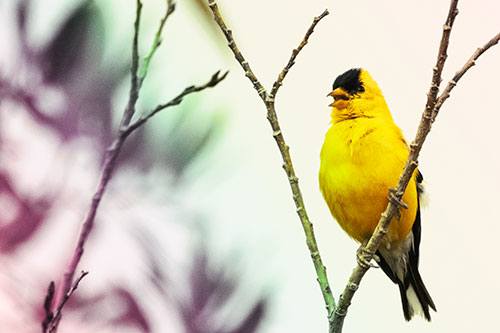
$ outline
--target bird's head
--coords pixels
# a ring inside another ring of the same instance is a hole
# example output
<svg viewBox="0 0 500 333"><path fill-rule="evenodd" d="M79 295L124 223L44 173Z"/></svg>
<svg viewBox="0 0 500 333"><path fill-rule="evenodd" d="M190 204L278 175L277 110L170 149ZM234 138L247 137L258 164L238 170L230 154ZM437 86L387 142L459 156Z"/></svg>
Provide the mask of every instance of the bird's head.
<svg viewBox="0 0 500 333"><path fill-rule="evenodd" d="M333 106L337 108L341 108L346 107L349 102L359 98L372 98L378 96L382 96L382 94L376 82L375 82L367 71L360 68L354 68L349 70L337 77L333 84L333 91L327 95L334 97L334 102L329 106Z"/></svg>

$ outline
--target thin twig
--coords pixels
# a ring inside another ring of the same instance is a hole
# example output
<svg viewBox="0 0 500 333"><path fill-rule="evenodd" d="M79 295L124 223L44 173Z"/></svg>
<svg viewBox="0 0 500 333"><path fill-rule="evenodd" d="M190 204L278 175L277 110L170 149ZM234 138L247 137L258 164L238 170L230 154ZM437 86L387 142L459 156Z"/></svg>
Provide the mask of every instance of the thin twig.
<svg viewBox="0 0 500 333"><path fill-rule="evenodd" d="M457 4L458 6L458 0L451 0L448 15L445 23L443 26L443 31L438 53L437 63L435 67L433 67L433 74L431 86L429 91L427 95L428 96L426 105L425 112L429 117L432 112L432 110L436 102L436 99L439 91L439 87L442 80L441 77L442 71L444 67L444 64L447 58L447 49L449 44L449 40L451 32L455 19L458 14Z"/></svg>
<svg viewBox="0 0 500 333"><path fill-rule="evenodd" d="M71 296L78 287L80 281L90 272L82 271L79 277L75 280L72 286L68 292L64 295L61 302L56 310L52 315L52 319L48 328L47 328L49 333L51 333L55 332L58 323L61 317L62 309ZM49 294L50 292L50 286L49 288ZM53 285L53 282L50 284Z"/></svg>
<svg viewBox="0 0 500 333"><path fill-rule="evenodd" d="M150 62L156 51L159 47L163 41L162 36L162 32L165 24L169 16L175 11L176 5L175 1L171 0L167 0L167 8L165 13L163 17L160 21L160 23L154 39L153 44L148 55L144 59L141 72L138 83L139 89L141 88L148 71Z"/></svg>
<svg viewBox="0 0 500 333"><path fill-rule="evenodd" d="M54 295L55 293L55 284L52 280L48 288L46 298L45 296L44 305L45 317L42 323L42 332L47 332L48 328L48 326L52 321L54 317L54 315L51 309L52 304Z"/></svg>
<svg viewBox="0 0 500 333"><path fill-rule="evenodd" d="M317 17L315 17L313 22L308 30L305 35L302 41L297 48L292 51L292 54L287 64L280 73L271 90L270 95L272 97L274 97L281 86L282 82L292 66L295 64L295 60L297 56L302 49L308 42L309 37L314 31L314 29L319 21L324 17L329 14L328 9L325 9L324 12Z"/></svg>
<svg viewBox="0 0 500 333"><path fill-rule="evenodd" d="M96 213L114 168L116 159L125 139L121 133L129 124L135 112L135 107L139 94L138 79L137 75L139 62L138 39L142 9L142 4L140 0L136 0L136 14L134 26L134 36L132 46L131 86L129 94L129 99L123 115L118 133L111 145L106 151L104 165L98 187L92 198L90 208L82 224L82 227L74 253L68 269L64 276L61 292L64 296L70 289L76 268L84 251L84 246L93 227ZM60 304L62 300L58 299L56 304Z"/></svg>
<svg viewBox="0 0 500 333"><path fill-rule="evenodd" d="M437 116L442 105L450 95L451 90L455 87L457 83L462 77L471 67L475 65L476 60L486 51L493 46L499 43L500 37L500 33L499 33L491 39L484 45L478 48L460 70L457 71L452 79L450 80L445 88L438 98L433 110L432 119L432 123Z"/></svg>
<svg viewBox="0 0 500 333"><path fill-rule="evenodd" d="M398 183L396 189L390 189L389 200L388 206L382 214L378 224L372 236L362 251L367 254L364 259L370 261L388 230L390 222L400 208L400 202L407 186L418 164L418 157L427 135L431 129L432 123L437 112L449 95L449 92L457 82L473 64L476 59L490 47L498 43L499 35L496 36L482 48L477 50L466 65L455 75L439 98L437 96L441 79L441 75L447 56L446 54L449 42L449 38L454 20L458 13L457 6L458 0L452 0L450 4L450 8L446 22L443 28L443 33L440 45L437 63L433 70L433 76L431 86L428 95L428 99L418 129L415 139L410 145L410 152L405 166ZM369 267L364 267L358 262L339 300L338 306L335 312L330 332L340 333L342 330L343 323L353 296L355 292L358 288L361 280Z"/></svg>
<svg viewBox="0 0 500 333"><path fill-rule="evenodd" d="M215 20L221 29L225 36L228 42L228 46L232 51L236 59L243 69L247 78L251 81L255 89L263 101L266 102L267 94L265 89L256 77L250 67L249 63L245 59L236 44L232 36L232 31L228 29L221 15L217 5L214 0L208 0L208 4L213 13Z"/></svg>
<svg viewBox="0 0 500 333"><path fill-rule="evenodd" d="M141 126L157 113L169 107L177 105L182 102L184 97L192 93L201 91L207 88L213 87L223 80L227 76L228 72L226 72L221 76L219 76L220 72L221 71L217 71L206 84L199 86L190 86L184 89L185 90L170 101L166 103L159 105L149 112L143 115L127 127L124 131L124 135L128 135L136 129Z"/></svg>
<svg viewBox="0 0 500 333"><path fill-rule="evenodd" d="M286 173L292 193L298 215L306 235L306 241L317 274L317 278L326 306L329 319L335 308L335 303L327 277L326 269L323 264L314 234L313 226L308 217L305 207L297 176L295 174L288 146L285 141L278 121L275 109L275 96L286 75L295 62L296 57L306 44L315 27L320 20L328 14L327 9L319 16L315 18L299 46L293 50L292 55L286 66L280 73L269 95L251 69L249 64L245 59L238 47L230 31L223 20L215 0L208 0L209 6L213 13L215 20L224 34L228 42L228 46L232 51L236 59L243 69L248 79L250 80L258 94L265 104L267 111L267 118L273 130L273 136L277 144L283 160L283 168Z"/></svg>
<svg viewBox="0 0 500 333"><path fill-rule="evenodd" d="M136 16L134 26L134 35L132 47L131 85L128 102L123 114L119 129L112 143L106 151L103 168L97 189L92 198L90 206L86 216L82 224L82 228L70 263L68 269L65 273L60 290L60 296L53 304L57 304L57 309L49 324L50 332L56 331L62 309L67 300L74 290L71 286L76 286L81 278L74 284L71 284L77 267L83 254L85 245L89 235L93 227L97 210L110 180L120 151L127 137L136 129L142 125L157 112L170 106L176 105L182 102L184 96L216 85L226 77L227 73L220 77L217 72L208 83L200 87L196 86L188 87L179 95L170 102L159 106L144 118L140 118L130 126L130 123L136 111L136 105L142 83L147 73L148 64L159 45L159 39L153 44L152 48L144 62L143 71L138 77L139 58L138 45L138 38L142 8L142 4L140 0L136 0ZM166 14L163 18L158 31L161 33L167 17L175 10L175 4L172 0L168 0L168 5Z"/></svg>
<svg viewBox="0 0 500 333"><path fill-rule="evenodd" d="M125 110L121 121L120 128L127 126L130 122L135 112L135 106L139 96L138 70L139 66L139 60L140 58L138 48L138 38L140 25L140 21L142 10L142 4L141 0L136 0L136 14L134 26L134 34L132 46L132 54L131 77L131 82L129 94L129 98L127 106Z"/></svg>

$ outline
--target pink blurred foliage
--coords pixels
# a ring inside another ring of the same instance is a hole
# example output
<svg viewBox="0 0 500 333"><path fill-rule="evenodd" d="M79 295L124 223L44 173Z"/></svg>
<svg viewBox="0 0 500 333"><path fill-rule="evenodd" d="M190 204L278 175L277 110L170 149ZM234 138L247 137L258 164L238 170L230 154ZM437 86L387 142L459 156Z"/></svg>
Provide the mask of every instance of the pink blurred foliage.
<svg viewBox="0 0 500 333"><path fill-rule="evenodd" d="M76 293L68 305L67 311L78 314L79 320L84 323L90 322L99 323L97 322L105 323L104 327L131 327L135 328L140 332L150 332L151 328L147 316L134 295L128 290L122 287L112 287L111 289L103 293L88 297L84 297ZM116 311L109 311L109 305L116 307ZM61 327L64 331L66 323L63 322Z"/></svg>
<svg viewBox="0 0 500 333"><path fill-rule="evenodd" d="M0 42L8 47L12 58L7 66L0 60L0 332L39 332L46 314L44 303L50 281L61 277L70 258L79 224L88 204L104 153L114 134L110 96L125 78L129 65L127 58L117 56L113 66L105 66L103 60L103 27L99 10L92 1L83 1L65 20L45 45L34 48L29 41L29 16L32 5L30 0L21 0L16 3L0 7L0 28L11 32L8 39ZM208 141L214 129L213 123L202 129L187 129L185 115L176 127L169 144L153 149L144 139L144 130L140 130L129 138L120 156L117 170L100 212L82 264L90 270L63 310L59 332L165 332L165 326L171 332L206 333L256 333L266 313L268 299L261 294L250 300L237 300L238 304L249 303L248 309L235 309L226 320L220 320L222 311L233 299L239 284L238 275L223 264L214 264L209 258L210 250L198 241L204 237L193 222L175 206L159 205L144 193L163 179L167 192L158 196L174 198L179 176ZM159 220L163 233L151 227ZM202 134L196 139L188 136L193 132ZM167 156L167 160L154 161L159 156ZM148 172L158 172L153 180Z"/></svg>
<svg viewBox="0 0 500 333"><path fill-rule="evenodd" d="M38 228L42 225L50 208L51 202L45 198L40 198L35 201L22 197L15 191L6 174L0 172L0 196L4 206L0 208L0 241L0 252L13 252L17 246L29 240L32 235L37 232Z"/></svg>

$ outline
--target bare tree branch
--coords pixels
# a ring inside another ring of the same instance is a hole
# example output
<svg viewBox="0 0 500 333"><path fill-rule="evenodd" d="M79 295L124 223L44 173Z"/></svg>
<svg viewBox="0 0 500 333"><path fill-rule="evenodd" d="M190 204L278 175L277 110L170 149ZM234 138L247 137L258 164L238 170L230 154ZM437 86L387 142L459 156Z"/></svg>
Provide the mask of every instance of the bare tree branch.
<svg viewBox="0 0 500 333"><path fill-rule="evenodd" d="M457 71L452 79L448 83L446 87L443 91L438 98L433 110L432 119L432 123L437 116L442 105L450 95L451 90L455 87L457 83L462 77L471 67L475 65L475 61L486 51L490 48L498 43L500 39L500 32L490 40L484 45L478 48L460 70Z"/></svg>
<svg viewBox="0 0 500 333"><path fill-rule="evenodd" d="M51 281L48 288L46 298L45 296L44 305L45 317L43 321L42 322L42 330L43 332L47 332L49 327L47 326L52 323L54 316L54 315L51 309L52 304L54 295L55 293L55 282Z"/></svg>
<svg viewBox="0 0 500 333"><path fill-rule="evenodd" d="M85 274L72 283L75 271L83 254L86 242L93 227L97 210L110 180L120 151L127 137L136 129L142 125L156 113L170 106L180 104L185 96L191 93L197 92L209 87L213 87L225 78L227 73L220 78L217 71L208 83L202 86L190 86L170 102L159 106L145 116L140 118L131 125L131 121L136 111L136 104L139 97L139 92L145 79L150 61L161 42L161 34L166 21L176 8L173 0L167 0L167 7L166 12L162 19L153 44L150 51L144 60L141 74L138 76L139 64L138 38L142 8L141 0L136 0L136 14L134 26L134 36L132 46L131 84L128 102L123 114L119 129L112 143L106 151L103 168L97 189L92 198L90 207L85 218L82 223L82 228L69 266L63 277L59 298L53 304L57 304L57 309L48 324L43 323L44 332L56 332L64 305L74 291ZM48 298L52 299L49 288Z"/></svg>
<svg viewBox="0 0 500 333"><path fill-rule="evenodd" d="M61 317L61 313L62 309L71 296L78 287L80 281L89 273L85 271L81 271L80 275L74 282L72 286L68 292L64 295L61 302L54 313L47 312L47 318L51 318L49 326L45 328L49 333L55 332L57 328L57 324ZM54 291L50 288L54 286L54 284L52 281L49 287L49 291L48 296Z"/></svg>
<svg viewBox="0 0 500 333"><path fill-rule="evenodd" d="M148 70L151 59L162 42L162 32L165 24L169 16L175 11L176 5L175 1L171 0L167 0L167 9L163 17L160 22L160 24L154 38L153 44L148 55L145 57L140 76L139 77L138 85L139 89L141 88L144 80L147 75Z"/></svg>
<svg viewBox="0 0 500 333"><path fill-rule="evenodd" d="M124 132L124 135L128 135L136 129L141 126L152 117L159 112L169 107L177 105L182 102L184 97L192 93L201 91L207 88L213 87L223 80L227 76L228 72L219 77L220 71L217 71L206 84L199 86L192 86L185 88L183 92L182 92L170 101L166 103L159 105L149 112L142 116L127 127Z"/></svg>
<svg viewBox="0 0 500 333"><path fill-rule="evenodd" d="M458 5L458 0L451 0L450 6L447 18L445 23L443 26L443 31L438 54L437 62L435 67L433 67L433 74L431 86L429 91L427 95L428 96L425 111L426 115L430 115L435 104L441 81L442 81L441 76L444 65L447 58L447 50L452 27L456 17L458 14L457 3Z"/></svg>
<svg viewBox="0 0 500 333"><path fill-rule="evenodd" d="M484 46L478 49L464 66L448 84L441 96L437 97L441 80L441 74L448 54L446 54L449 42L449 38L454 20L458 13L457 6L458 0L452 0L446 22L443 28L443 32L436 66L433 69L433 76L431 85L428 95L428 99L418 129L415 139L410 145L410 152L405 166L398 183L396 189L389 189L389 202L387 208L382 214L378 224L373 234L366 245L360 246L364 255L363 259L369 262L378 248L389 227L390 222L402 205L402 197L409 182L418 164L418 157L426 137L430 131L433 122L440 108L449 95L449 91L453 88L456 83L473 64L476 59L489 48L498 43L499 35L497 35ZM353 296L359 286L361 280L369 267L359 262L353 271L347 284L339 300L337 310L336 308L330 332L338 333L342 332L343 323Z"/></svg>
<svg viewBox="0 0 500 333"><path fill-rule="evenodd" d="M281 86L282 82L292 66L295 64L295 59L299 53L308 42L309 37L314 31L314 29L319 21L324 17L329 14L328 10L326 8L325 11L317 17L314 18L313 22L310 27L307 31L302 41L297 48L292 51L292 54L287 64L280 73L272 88L270 93L270 97L274 97Z"/></svg>
<svg viewBox="0 0 500 333"><path fill-rule="evenodd" d="M295 174L288 146L285 141L276 115L274 99L277 92L289 70L293 65L297 56L306 44L309 38L318 22L328 14L328 10L326 10L319 16L315 18L299 46L293 50L292 55L286 66L280 73L269 95L266 91L251 69L249 64L240 51L232 35L232 31L228 29L214 0L208 0L208 4L214 15L214 18L227 39L229 48L231 49L236 59L243 69L247 77L251 82L260 97L265 104L267 111L267 118L273 130L273 136L277 144L283 160L283 167L289 182L295 204L297 213L299 217L306 236L306 241L316 272L318 281L326 306L329 318L331 317L335 308L335 303L327 277L326 270L323 264L314 234L313 226L308 217L305 207L297 176Z"/></svg>
<svg viewBox="0 0 500 333"><path fill-rule="evenodd" d="M244 57L237 46L232 35L232 31L228 29L221 15L217 5L214 0L208 0L208 4L214 15L214 19L217 23L224 34L228 42L228 46L232 51L236 59L243 69L247 78L251 81L255 89L263 101L266 102L267 94L265 88L261 84L251 69L249 64Z"/></svg>
<svg viewBox="0 0 500 333"><path fill-rule="evenodd" d="M378 224L373 234L366 245L362 245L360 253L364 255L363 259L367 262L371 261L383 238L387 232L392 219L400 208L399 201L400 203L406 188L417 165L418 156L426 136L430 130L432 124L431 119L432 111L435 105L441 79L441 75L447 56L447 50L449 42L449 38L455 17L458 14L457 5L458 0L452 0L446 22L443 27L443 31L436 65L433 69L433 75L427 101L415 139L410 146L410 152L405 166L395 190L390 190L388 206L382 214ZM341 333L347 310L355 293L359 286L361 280L369 268L369 265L363 265L358 261L341 296L340 295L338 306L333 317L330 333Z"/></svg>
<svg viewBox="0 0 500 333"><path fill-rule="evenodd" d="M136 14L134 26L134 34L132 46L132 54L131 77L131 84L129 94L129 100L121 121L120 128L128 125L130 122L135 112L135 106L139 96L138 70L140 58L138 48L138 37L140 25L140 19L142 11L142 4L141 0L136 0Z"/></svg>

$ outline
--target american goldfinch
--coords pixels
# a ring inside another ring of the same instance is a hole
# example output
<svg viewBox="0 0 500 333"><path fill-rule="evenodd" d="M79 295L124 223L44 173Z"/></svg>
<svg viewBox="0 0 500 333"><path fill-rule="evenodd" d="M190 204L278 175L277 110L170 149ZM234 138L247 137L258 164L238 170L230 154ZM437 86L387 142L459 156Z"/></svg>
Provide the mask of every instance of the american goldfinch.
<svg viewBox="0 0 500 333"><path fill-rule="evenodd" d="M333 97L331 120L331 126L326 134L320 157L319 183L321 191L332 215L349 236L361 243L367 242L377 225L381 215L388 204L389 188L395 188L408 156L408 146L399 127L395 125L383 95L377 84L365 69L352 69L337 77L333 85L333 91L328 95ZM420 196L423 191L421 174L416 169L402 198L408 209L402 208L391 222L388 232L384 237L376 254L380 266L386 275L399 287L405 320L409 321L417 313L430 322L429 308L437 309L423 282L418 269L421 232L420 211Z"/></svg>

